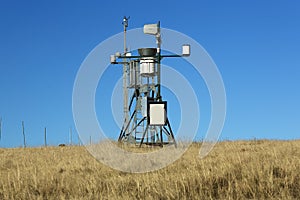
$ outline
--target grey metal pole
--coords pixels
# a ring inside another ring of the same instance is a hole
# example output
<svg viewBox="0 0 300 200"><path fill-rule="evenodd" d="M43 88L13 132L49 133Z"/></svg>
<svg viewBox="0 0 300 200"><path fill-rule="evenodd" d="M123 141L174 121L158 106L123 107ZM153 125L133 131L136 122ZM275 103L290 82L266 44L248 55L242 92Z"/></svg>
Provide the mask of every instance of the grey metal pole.
<svg viewBox="0 0 300 200"><path fill-rule="evenodd" d="M127 82L127 69L126 58L124 58L123 61L124 62L123 67L123 100L124 118L124 124L126 125L128 122L128 117L129 119L128 112L128 99ZM129 17L128 18L124 17L123 20L124 35L124 55L125 57L127 52L126 37L126 33L128 25L128 21Z"/></svg>
<svg viewBox="0 0 300 200"><path fill-rule="evenodd" d="M159 20L158 25L159 32L157 36L156 35L157 49L157 54L158 52L157 60L158 58L157 63L158 63L157 66L157 80L158 90L157 97L158 101L161 101L161 44L160 27L160 22Z"/></svg>
<svg viewBox="0 0 300 200"><path fill-rule="evenodd" d="M157 74L158 90L157 100L160 101L162 101L161 92L161 43L160 26L160 21L158 21L158 28L159 32L157 36L156 37L158 57ZM163 141L162 130L162 126L159 127L160 136L161 146L163 146Z"/></svg>

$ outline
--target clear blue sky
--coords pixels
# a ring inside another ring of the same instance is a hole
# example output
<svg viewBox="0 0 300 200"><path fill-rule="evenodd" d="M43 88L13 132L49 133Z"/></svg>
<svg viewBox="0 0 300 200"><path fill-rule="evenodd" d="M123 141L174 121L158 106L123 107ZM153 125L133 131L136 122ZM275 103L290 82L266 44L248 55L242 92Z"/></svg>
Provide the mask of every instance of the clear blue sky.
<svg viewBox="0 0 300 200"><path fill-rule="evenodd" d="M121 21L124 15L130 15L129 28L140 28L146 23L154 23L160 20L163 27L179 31L197 40L209 53L217 65L223 78L227 94L227 116L221 139L249 139L258 138L281 139L300 139L300 2L295 0L268 0L264 1L258 0L247 1L237 0L218 1L214 0L204 1L60 1L27 1L1 0L0 5L0 117L2 117L2 139L0 143L0 147L13 147L22 145L21 121L24 119L28 145L33 146L42 145L44 127L48 128L48 142L53 145L61 143L68 143L68 134L70 126L76 134L72 113L72 90L77 71L88 53L103 40L122 31ZM200 132L197 138L203 138Z"/></svg>

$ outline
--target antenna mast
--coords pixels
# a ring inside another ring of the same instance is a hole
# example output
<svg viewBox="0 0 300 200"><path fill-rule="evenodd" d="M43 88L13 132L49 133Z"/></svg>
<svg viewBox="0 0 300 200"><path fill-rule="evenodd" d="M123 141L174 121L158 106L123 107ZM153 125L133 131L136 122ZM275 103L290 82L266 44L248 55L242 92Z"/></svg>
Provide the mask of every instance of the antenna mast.
<svg viewBox="0 0 300 200"><path fill-rule="evenodd" d="M128 25L128 21L130 17L130 16L128 17L124 16L122 24L123 24L124 32L124 51L123 55L125 56L123 59L124 64L123 65L123 97L124 121L124 125L126 126L129 120L128 121L129 117L128 111L129 113L128 104L128 98L127 81L127 61L126 56L127 52L126 37L126 33Z"/></svg>
<svg viewBox="0 0 300 200"><path fill-rule="evenodd" d="M127 52L126 39L126 33L128 25L128 20L130 19L130 15L129 17L124 16L122 24L123 24L124 30L124 54L128 53Z"/></svg>

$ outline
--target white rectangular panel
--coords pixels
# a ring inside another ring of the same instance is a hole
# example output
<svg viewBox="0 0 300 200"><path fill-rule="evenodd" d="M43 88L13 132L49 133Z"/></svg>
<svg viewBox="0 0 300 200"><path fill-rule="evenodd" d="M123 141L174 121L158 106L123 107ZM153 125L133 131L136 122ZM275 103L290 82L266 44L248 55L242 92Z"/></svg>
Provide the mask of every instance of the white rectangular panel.
<svg viewBox="0 0 300 200"><path fill-rule="evenodd" d="M150 125L164 125L166 121L166 117L165 104L151 104L150 102L149 107L149 113L150 121Z"/></svg>
<svg viewBox="0 0 300 200"><path fill-rule="evenodd" d="M158 34L159 30L159 28L157 24L146 24L145 26L144 24L144 29L143 29L145 34L149 34L154 35Z"/></svg>
<svg viewBox="0 0 300 200"><path fill-rule="evenodd" d="M141 108L142 115L143 117L147 117L147 97L142 97L141 104L142 110Z"/></svg>
<svg viewBox="0 0 300 200"><path fill-rule="evenodd" d="M183 45L182 48L182 55L185 56L190 56L190 45Z"/></svg>

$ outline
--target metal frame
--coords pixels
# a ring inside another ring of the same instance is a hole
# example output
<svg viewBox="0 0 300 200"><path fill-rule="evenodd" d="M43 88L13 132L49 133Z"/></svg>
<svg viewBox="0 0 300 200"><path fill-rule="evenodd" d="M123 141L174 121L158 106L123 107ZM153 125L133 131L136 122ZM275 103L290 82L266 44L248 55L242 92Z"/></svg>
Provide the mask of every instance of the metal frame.
<svg viewBox="0 0 300 200"><path fill-rule="evenodd" d="M111 64L123 64L123 94L124 122L118 138L119 142L133 142L141 147L143 144L150 145L156 145L163 146L169 144L173 144L177 146L173 132L166 111L166 122L162 125L151 125L149 119L149 104L156 103L165 103L167 106L167 101L162 101L161 90L161 61L163 58L182 57L187 55L161 55L161 45L160 26L160 22L157 23L158 30L155 35L157 47L155 55L147 56L140 53L140 55L127 55L126 38L126 32L128 25L128 21L129 17L124 17L123 21L124 31L124 54L117 53L111 56ZM144 77L135 75L135 79L140 78L140 85L138 85L136 79L134 86L127 82L130 74L129 68L131 62L139 62L144 58L149 58L156 63L154 76ZM147 97L147 116L142 115L142 104L142 98ZM128 98L128 94L129 90L134 90L131 99ZM165 134L168 139L164 142L163 133ZM154 50L153 48L148 50ZM146 80L146 83L142 82Z"/></svg>

